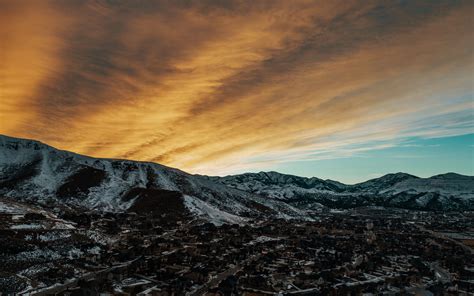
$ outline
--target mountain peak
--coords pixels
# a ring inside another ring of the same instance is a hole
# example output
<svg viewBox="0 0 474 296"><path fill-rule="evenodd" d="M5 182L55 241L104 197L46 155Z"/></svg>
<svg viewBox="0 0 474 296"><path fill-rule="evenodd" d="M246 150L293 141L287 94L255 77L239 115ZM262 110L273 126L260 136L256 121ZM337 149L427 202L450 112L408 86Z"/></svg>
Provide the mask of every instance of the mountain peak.
<svg viewBox="0 0 474 296"><path fill-rule="evenodd" d="M457 173L451 172L450 172L443 174L439 174L431 177L428 179L442 179L446 180L461 179L474 179L474 177L473 176L469 176L463 175Z"/></svg>
<svg viewBox="0 0 474 296"><path fill-rule="evenodd" d="M15 149L22 148L33 148L40 149L38 148L42 146L45 147L49 147L49 146L39 141L35 140L18 138L0 134L0 146L3 146Z"/></svg>
<svg viewBox="0 0 474 296"><path fill-rule="evenodd" d="M156 211L167 205L157 203L170 202L173 198L180 208L185 208L189 213L217 224L228 222L244 221L250 217L259 217L264 214L278 216L282 210L290 217L304 217L300 211L275 200L267 200L260 196L226 186L209 178L193 175L155 163L113 159L94 158L56 149L40 142L15 138L1 135L0 140L0 196L22 201L28 201L37 204L50 204L65 205L82 208L117 212L141 209Z"/></svg>
<svg viewBox="0 0 474 296"><path fill-rule="evenodd" d="M419 178L417 176L402 172L398 172L396 173L390 173L383 176L379 178L387 179L400 178Z"/></svg>

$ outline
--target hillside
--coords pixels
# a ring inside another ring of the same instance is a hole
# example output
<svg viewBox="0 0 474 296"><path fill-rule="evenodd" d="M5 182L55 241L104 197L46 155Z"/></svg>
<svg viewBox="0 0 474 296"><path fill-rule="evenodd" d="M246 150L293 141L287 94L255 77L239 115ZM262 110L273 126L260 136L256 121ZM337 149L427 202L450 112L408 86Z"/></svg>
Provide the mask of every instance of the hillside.
<svg viewBox="0 0 474 296"><path fill-rule="evenodd" d="M250 173L223 177L214 177L194 175L155 163L113 159L98 159L60 150L36 141L0 136L0 196L41 205L58 205L115 212L128 211L145 211L157 214L188 214L216 223L239 223L256 218L311 219L313 214L327 208L350 208L362 206L380 206L422 210L474 210L474 178L453 173L422 178L403 173L390 174L355 185L348 185L335 181L301 177L271 172Z"/></svg>

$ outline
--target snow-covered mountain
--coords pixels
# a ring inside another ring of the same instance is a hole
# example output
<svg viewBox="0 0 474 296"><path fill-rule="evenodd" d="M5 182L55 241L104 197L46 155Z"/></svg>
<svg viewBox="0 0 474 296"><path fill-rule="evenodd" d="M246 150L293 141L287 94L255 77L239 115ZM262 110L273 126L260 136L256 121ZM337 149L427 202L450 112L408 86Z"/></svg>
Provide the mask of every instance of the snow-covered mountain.
<svg viewBox="0 0 474 296"><path fill-rule="evenodd" d="M172 201L182 204L189 212L216 222L240 222L248 218L261 216L285 218L298 217L305 217L305 213L287 204L235 189L201 176L192 175L179 170L154 163L123 160L93 158L59 150L37 141L19 139L0 135L0 196L38 203L57 203L81 207L111 211L122 211L130 209L156 209L164 212L178 208Z"/></svg>
<svg viewBox="0 0 474 296"><path fill-rule="evenodd" d="M354 185L347 185L335 181L301 177L282 174L275 172L262 172L220 177L209 177L213 180L229 186L273 199L281 200L298 207L306 208L315 204L331 207L344 208L373 205L425 210L474 210L474 177L450 173L435 176L428 178L421 178L404 173L388 174L384 176Z"/></svg>
<svg viewBox="0 0 474 296"><path fill-rule="evenodd" d="M420 178L403 173L391 174L355 185L346 185L335 181L286 175L275 172L250 173L224 177L213 177L194 175L172 168L154 163L112 159L98 159L60 150L36 141L14 138L0 135L0 196L22 201L28 201L40 204L56 204L111 211L155 211L164 213L182 210L217 223L226 222L238 223L251 218L287 218L309 219L309 212L327 207L334 208L344 208L371 205L434 210L474 210L474 178L451 173L427 178Z"/></svg>
<svg viewBox="0 0 474 296"><path fill-rule="evenodd" d="M285 199L293 197L296 194L300 192L317 192L324 191L339 192L345 190L347 185L331 180L323 180L315 177L309 178L283 174L276 172L262 172L258 173L248 173L223 177L210 177L210 179L244 191L261 194L269 197L268 193L274 198L281 199Z"/></svg>

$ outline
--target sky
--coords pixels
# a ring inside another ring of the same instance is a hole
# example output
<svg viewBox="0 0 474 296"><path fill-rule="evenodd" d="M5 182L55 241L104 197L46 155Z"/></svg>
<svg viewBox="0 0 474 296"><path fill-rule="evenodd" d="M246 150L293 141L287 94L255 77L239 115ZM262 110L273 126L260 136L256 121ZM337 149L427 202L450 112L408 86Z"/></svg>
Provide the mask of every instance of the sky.
<svg viewBox="0 0 474 296"><path fill-rule="evenodd" d="M451 171L473 176L474 114L474 58L473 1L369 1L308 1L304 0L242 1L225 0L179 1L120 0L48 1L0 0L0 134L39 140L55 147L97 157L118 158L157 162L193 173L216 175L272 170L293 174L326 178L352 183L387 173L401 171L422 176L428 176Z"/></svg>

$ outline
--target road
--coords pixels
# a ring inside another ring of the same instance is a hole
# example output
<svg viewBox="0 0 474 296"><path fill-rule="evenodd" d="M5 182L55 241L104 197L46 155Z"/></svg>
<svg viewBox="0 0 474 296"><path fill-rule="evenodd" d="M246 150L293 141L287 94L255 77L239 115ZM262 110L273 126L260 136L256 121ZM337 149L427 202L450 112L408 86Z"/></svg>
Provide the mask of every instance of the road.
<svg viewBox="0 0 474 296"><path fill-rule="evenodd" d="M417 224L415 224L417 228L421 230L422 231L427 232L434 236L435 237L442 239L448 240L454 243L473 255L474 255L474 249L462 243L443 234L427 229L421 225Z"/></svg>

